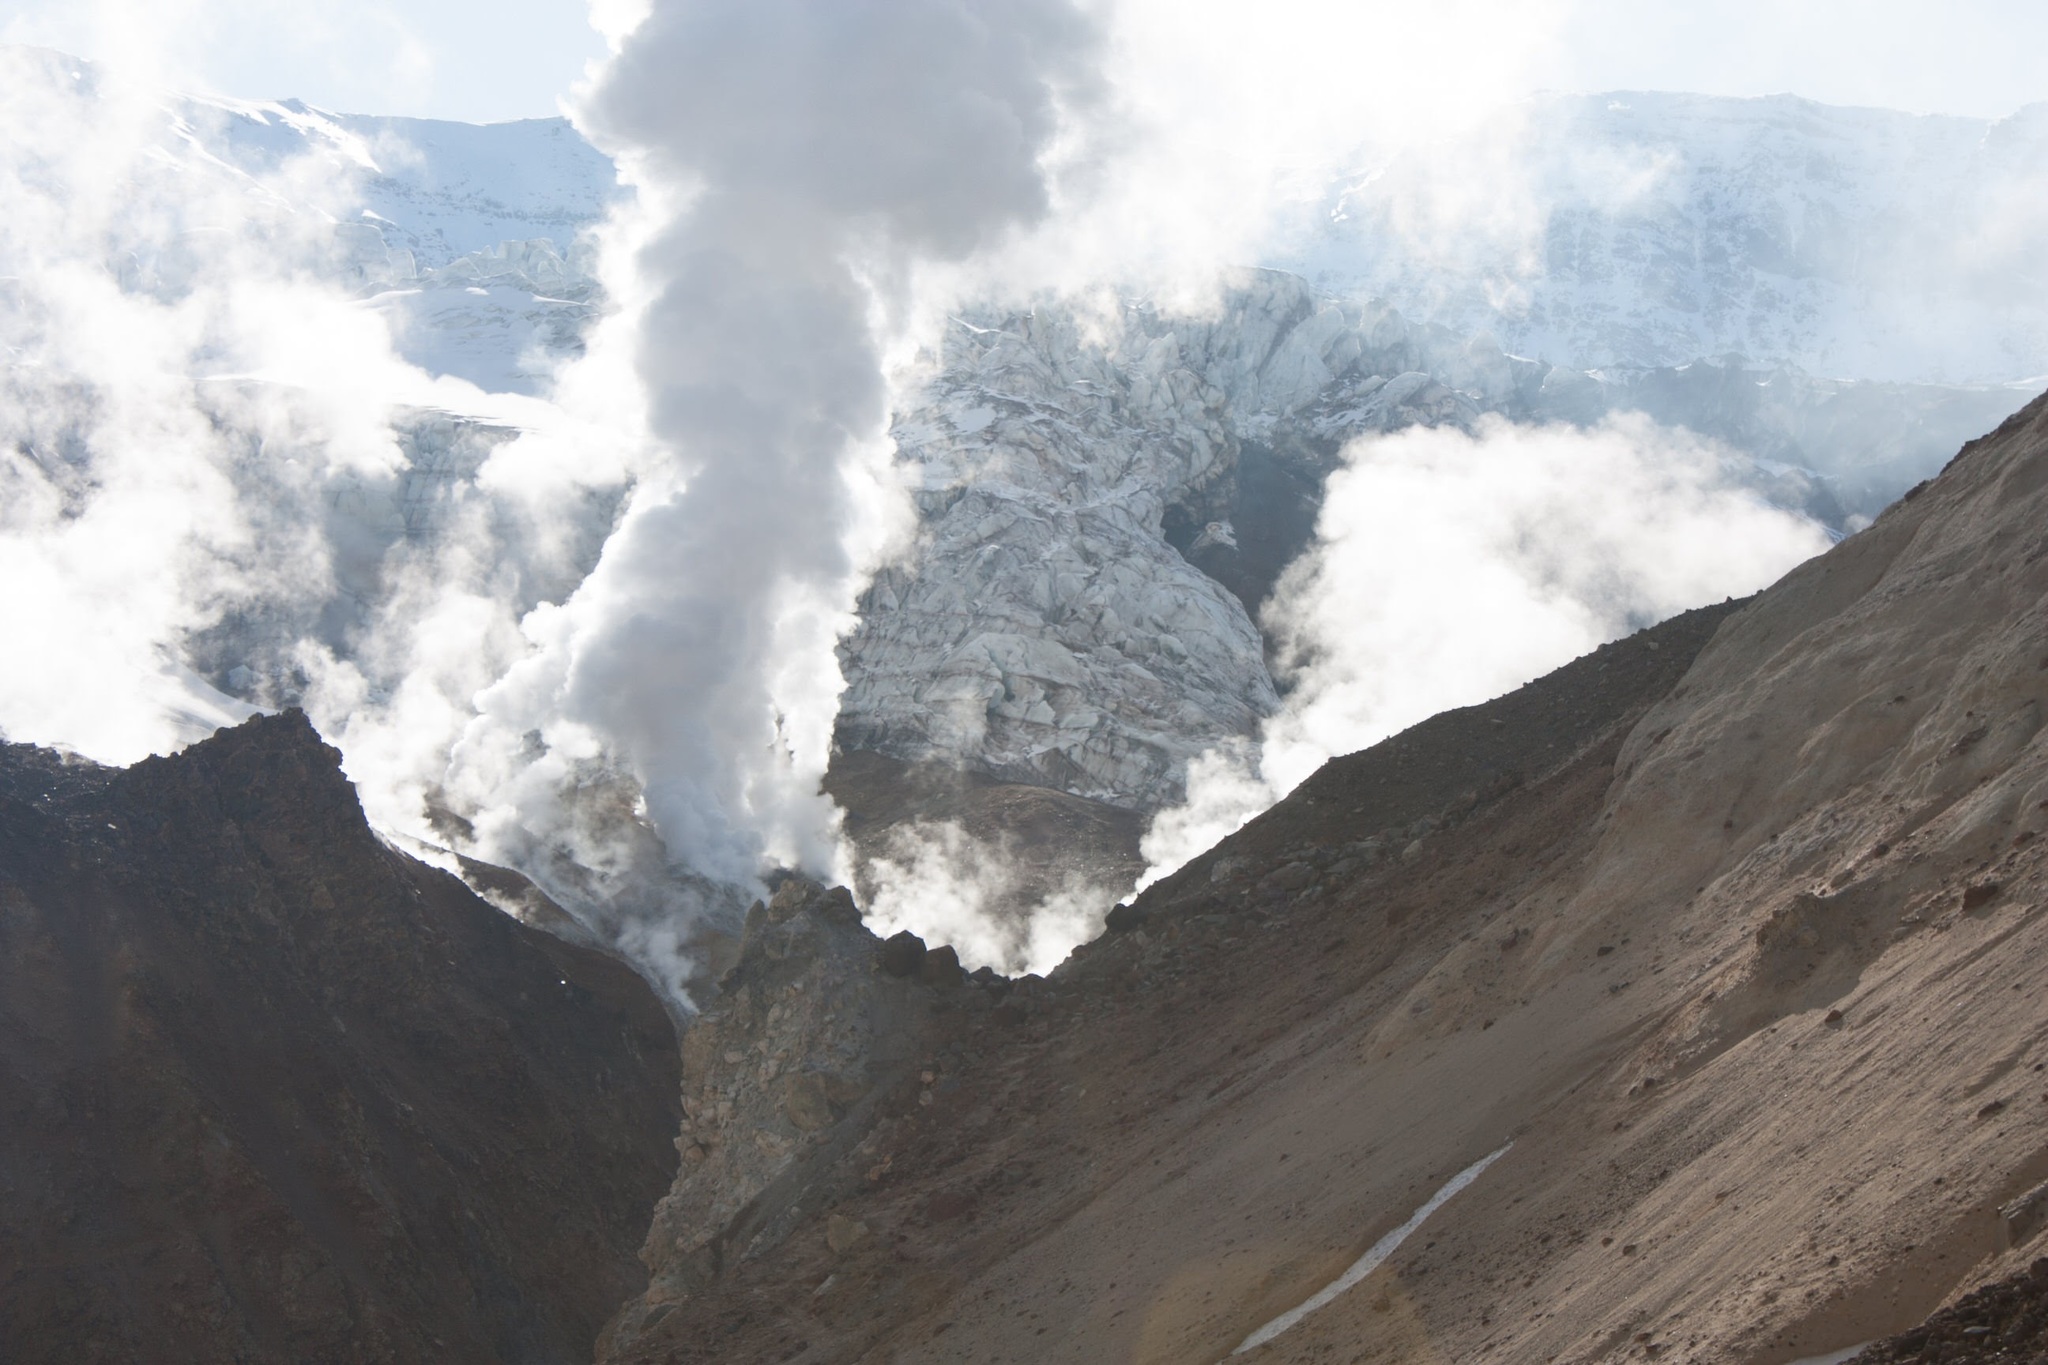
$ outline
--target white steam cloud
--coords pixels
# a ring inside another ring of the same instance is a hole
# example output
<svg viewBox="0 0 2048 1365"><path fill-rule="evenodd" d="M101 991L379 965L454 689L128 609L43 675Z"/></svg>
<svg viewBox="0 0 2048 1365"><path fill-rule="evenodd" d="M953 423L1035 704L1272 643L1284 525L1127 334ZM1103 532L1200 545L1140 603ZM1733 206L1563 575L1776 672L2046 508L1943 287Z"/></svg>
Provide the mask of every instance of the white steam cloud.
<svg viewBox="0 0 2048 1365"><path fill-rule="evenodd" d="M1321 196L1332 172L1411 143L1463 130L1537 82L1573 7L1569 0L1447 0L1433 5L1330 4L1323 0L1114 0L1098 5L1106 33L1103 69L1111 93L1091 136L1099 157L1089 174L1070 177L1048 230L1022 237L978 264L963 287L1007 299L1026 299L1047 288L1075 297L1112 287L1141 291L1163 305L1196 309L1215 303L1220 268L1252 264L1266 250L1276 223Z"/></svg>
<svg viewBox="0 0 2048 1365"><path fill-rule="evenodd" d="M476 763L449 765L475 718L473 699L532 651L550 613L590 568L624 485L645 460L631 426L602 416L622 406L605 338L554 405L429 376L395 358L385 316L363 299L391 262L351 209L357 178L375 168L372 150L314 111L189 99L48 52L5 47L0 63L0 401L0 630L14 645L0 669L0 734L118 764L174 750L263 708L299 701L343 752L374 824L476 852L532 848L535 839L490 841L487 821L461 836L460 819L529 803L552 814L563 801L506 788ZM549 851L601 848L614 865L639 855L628 798L619 836L549 843ZM649 966L675 984L687 967L648 932ZM585 768L574 774L586 792L602 779Z"/></svg>
<svg viewBox="0 0 2048 1365"><path fill-rule="evenodd" d="M388 395L426 396L428 385L392 360L382 327L323 280L340 262L331 220L292 205L317 204L334 164L286 163L265 181L186 153L190 126L166 116L154 91L109 81L55 54L9 47L0 59L0 367L0 627L14 657L0 673L0 723L12 740L67 744L93 757L121 763L183 743L252 712L193 673L187 642L232 611L261 601L286 612L330 593L337 568L321 533L327 512L345 490L388 479L402 461L383 413Z"/></svg>
<svg viewBox="0 0 2048 1365"><path fill-rule="evenodd" d="M1095 29L1065 0L847 2L843 0L667 0L637 17L583 103L580 121L639 186L646 223L632 263L641 299L630 342L654 453L593 573L564 604L526 622L535 650L485 693L457 761L492 771L490 786L554 792L584 763L614 763L632 775L644 815L673 857L719 883L749 885L772 863L828 871L837 857L837 813L820 791L841 684L834 652L873 559L911 516L890 478L885 363L922 263L962 260L1048 212L1047 155L1070 107L1094 98Z"/></svg>
<svg viewBox="0 0 2048 1365"><path fill-rule="evenodd" d="M1593 429L1516 426L1489 418L1471 435L1455 428L1419 428L1351 445L1330 481L1313 548L1287 572L1265 614L1293 689L1264 728L1257 751L1213 751L1192 764L1186 804L1159 813L1145 837L1146 884L1168 874L1284 796L1331 757L1361 749L1441 711L1493 698L1608 641L1689 608L1757 590L1830 544L1818 523L1764 503L1736 483L1736 461L1699 438L1627 416Z"/></svg>
<svg viewBox="0 0 2048 1365"><path fill-rule="evenodd" d="M662 4L620 20L613 59L587 94L581 118L640 190L604 233L603 276L616 308L544 402L487 394L399 362L362 272L383 268L348 209L354 178L400 150L353 143L317 113L187 100L47 53L7 49L0 171L12 211L0 229L6 404L0 436L0 630L33 643L0 669L0 728L9 739L61 744L110 762L173 750L257 709L299 700L342 749L373 820L384 828L518 866L680 991L691 917L778 862L828 872L841 858L835 809L819 792L841 685L834 652L869 566L912 519L889 463L887 362L928 268L966 260L1047 216L1061 132L1099 100L1099 31L1066 0ZM220 161L212 135L233 121L308 155Z"/></svg>
<svg viewBox="0 0 2048 1365"><path fill-rule="evenodd" d="M885 852L862 866L862 881L874 888L865 911L870 928L883 937L907 928L936 945L951 945L969 970L985 965L1007 974L1051 972L1075 945L1099 933L1105 900L1104 889L1085 873L1071 873L1038 895L1019 895L1038 880L1003 842L976 838L955 821L911 823L891 831Z"/></svg>

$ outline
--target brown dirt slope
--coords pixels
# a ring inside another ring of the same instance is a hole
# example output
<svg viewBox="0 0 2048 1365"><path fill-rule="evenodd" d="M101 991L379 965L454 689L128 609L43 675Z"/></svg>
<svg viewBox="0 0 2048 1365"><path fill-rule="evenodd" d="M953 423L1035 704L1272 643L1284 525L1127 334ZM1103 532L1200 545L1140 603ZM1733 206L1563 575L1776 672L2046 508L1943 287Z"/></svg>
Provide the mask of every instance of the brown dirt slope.
<svg viewBox="0 0 2048 1365"><path fill-rule="evenodd" d="M372 836L335 754L296 712L251 721L177 755L114 771L23 746L0 746L0 1358L12 1362L547 1362L587 1360L601 1322L644 1282L632 1253L674 1165L678 1052L669 1018L649 988L620 964L518 924L445 875L390 850Z"/></svg>
<svg viewBox="0 0 2048 1365"><path fill-rule="evenodd" d="M1346 761L1137 905L1138 928L1090 944L1047 982L931 985L915 1064L789 1147L777 1178L785 1211L694 1276L662 1276L673 1228L649 1239L657 1286L622 1316L612 1361L1220 1361L1261 1324L1316 1292L1459 1170L1511 1141L1511 1149L1365 1280L1245 1359L1262 1362L1687 1361L1779 1365L1913 1327L1945 1301L2021 1268L2043 1249L2032 1231L2011 1248L1997 1207L2048 1177L2048 739L2048 407L2038 401L1864 531L1725 618L1674 687L1631 691L1540 755L1388 786L1389 754ZM749 1093L773 1058L736 1015L699 1094ZM697 1132L705 1162L756 1138L737 1110Z"/></svg>

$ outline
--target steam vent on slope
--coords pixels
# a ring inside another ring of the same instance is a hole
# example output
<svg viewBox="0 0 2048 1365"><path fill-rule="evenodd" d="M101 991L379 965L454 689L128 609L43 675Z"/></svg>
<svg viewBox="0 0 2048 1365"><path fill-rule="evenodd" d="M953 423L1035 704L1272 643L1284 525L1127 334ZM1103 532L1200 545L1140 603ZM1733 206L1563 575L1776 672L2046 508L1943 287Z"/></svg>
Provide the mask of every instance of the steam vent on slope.
<svg viewBox="0 0 2048 1365"><path fill-rule="evenodd" d="M372 837L335 758L296 713L256 719L174 756L115 771L19 745L0 750L0 1349L6 1361L1221 1362L1685 1361L1788 1365L1865 1345L1872 1362L2035 1360L2048 1348L2048 738L2048 400L2036 401L1857 534L1755 598L1680 615L1510 693L1331 762L1281 804L1146 892L1046 979L963 973L952 950L870 933L849 893L788 876L749 914L737 954L676 1048L656 997L621 966L517 923Z"/></svg>

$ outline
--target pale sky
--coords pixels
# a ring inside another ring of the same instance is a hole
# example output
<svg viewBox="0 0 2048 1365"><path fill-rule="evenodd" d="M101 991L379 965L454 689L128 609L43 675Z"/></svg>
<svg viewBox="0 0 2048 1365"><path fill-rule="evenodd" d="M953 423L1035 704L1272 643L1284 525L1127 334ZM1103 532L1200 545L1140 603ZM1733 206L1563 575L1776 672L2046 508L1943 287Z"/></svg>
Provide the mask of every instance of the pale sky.
<svg viewBox="0 0 2048 1365"><path fill-rule="evenodd" d="M586 63L602 55L605 45L588 23L586 0L369 0L153 0L0 0L0 38L57 47L89 58L138 68L170 84L246 98L297 97L341 111L405 114L483 121L551 115ZM1793 92L1830 103L1869 104L1919 111L1998 116L2048 96L2048 4L2031 0L1556 0L1552 40L1504 99L1531 88L1688 90L1735 95ZM1268 5L1186 0L1187 22L1277 22L1308 39L1321 30L1357 47L1357 80L1372 82L1381 63L1456 60L1455 54L1376 49L1371 14L1412 4L1347 3ZM1473 26L1473 42L1486 42L1488 25ZM1520 10L1545 0L1501 0Z"/></svg>

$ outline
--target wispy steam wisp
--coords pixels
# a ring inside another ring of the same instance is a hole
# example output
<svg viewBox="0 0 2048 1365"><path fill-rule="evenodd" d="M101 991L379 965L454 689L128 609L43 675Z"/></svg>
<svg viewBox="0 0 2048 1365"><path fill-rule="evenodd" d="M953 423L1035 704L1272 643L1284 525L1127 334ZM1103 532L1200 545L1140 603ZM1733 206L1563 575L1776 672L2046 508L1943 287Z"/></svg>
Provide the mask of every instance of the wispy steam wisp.
<svg viewBox="0 0 2048 1365"><path fill-rule="evenodd" d="M861 881L871 889L866 912L871 929L883 936L908 928L936 944L951 945L969 969L987 965L1005 973L1048 973L1079 943L1099 932L1105 904L1129 884L1106 889L1086 874L1074 871L1034 896L1019 893L1035 880L1003 844L973 837L957 822L907 824L892 831L886 851L863 865Z"/></svg>
<svg viewBox="0 0 2048 1365"><path fill-rule="evenodd" d="M617 393L593 374L564 387L561 407L427 375L394 357L385 319L360 299L384 246L350 206L370 154L317 113L185 99L44 51L0 49L0 390L0 635L12 643L0 666L0 733L118 763L178 748L263 708L299 702L338 744L372 821L387 829L484 851L484 841L453 838L463 816L515 804L520 796L448 761L474 716L472 698L533 649L550 612L589 568L638 457L630 424L577 419ZM562 824L560 793L530 801L550 835ZM466 807L436 824L439 805Z"/></svg>

